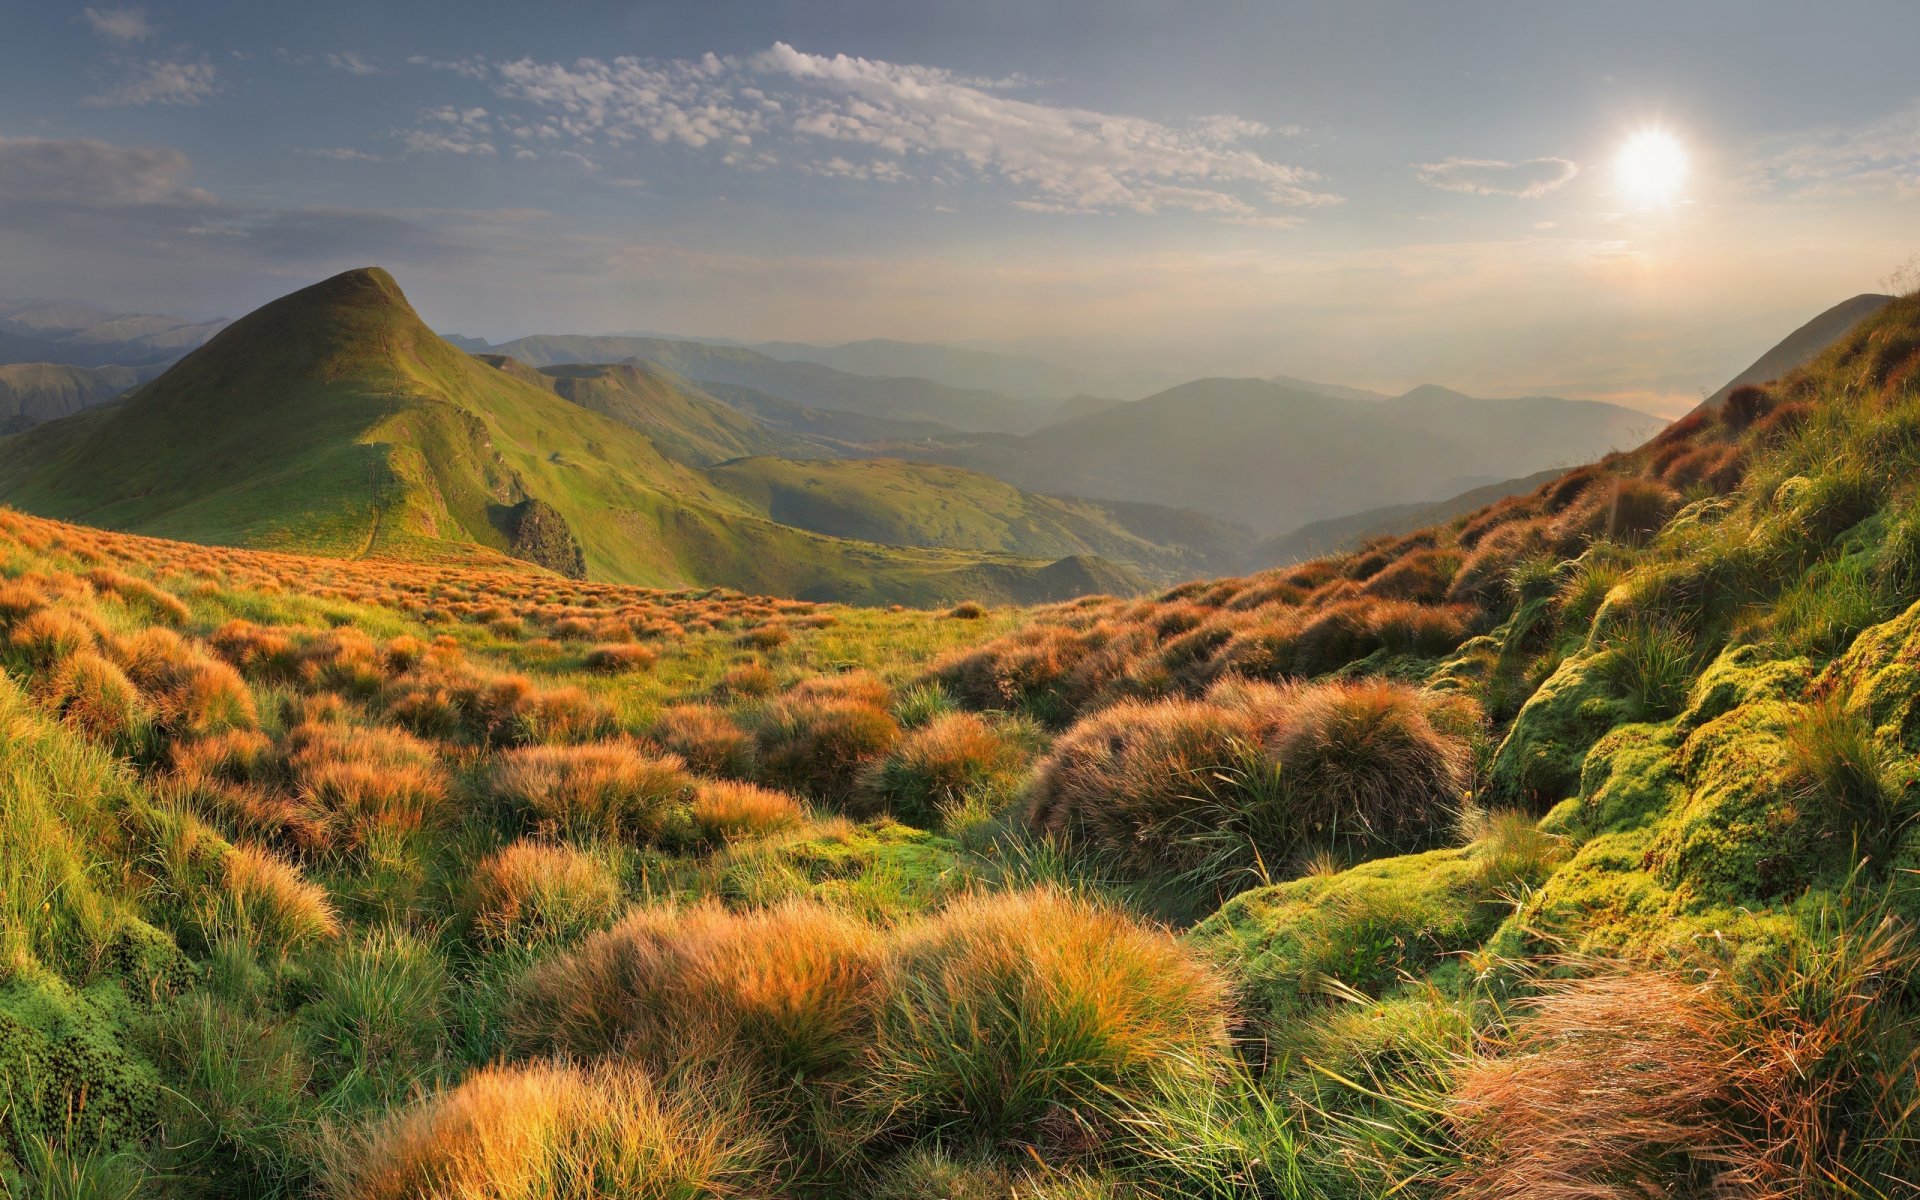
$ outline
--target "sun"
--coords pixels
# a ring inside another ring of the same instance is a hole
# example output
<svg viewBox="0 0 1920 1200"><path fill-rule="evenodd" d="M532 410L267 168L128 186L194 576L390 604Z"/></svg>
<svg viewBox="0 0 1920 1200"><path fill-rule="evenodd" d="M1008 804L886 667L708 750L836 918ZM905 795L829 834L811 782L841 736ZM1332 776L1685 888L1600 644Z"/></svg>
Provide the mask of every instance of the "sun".
<svg viewBox="0 0 1920 1200"><path fill-rule="evenodd" d="M1619 185L1629 201L1640 207L1668 206L1678 200L1689 172L1689 157L1683 144L1671 133L1658 129L1648 129L1634 135L1620 148L1615 165Z"/></svg>

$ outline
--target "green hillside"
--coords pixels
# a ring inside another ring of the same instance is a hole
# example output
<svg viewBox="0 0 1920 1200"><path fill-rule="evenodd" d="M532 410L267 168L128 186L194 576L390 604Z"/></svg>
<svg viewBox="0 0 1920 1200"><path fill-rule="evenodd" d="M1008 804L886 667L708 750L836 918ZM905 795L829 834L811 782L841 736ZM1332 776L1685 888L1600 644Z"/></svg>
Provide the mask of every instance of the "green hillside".
<svg viewBox="0 0 1920 1200"><path fill-rule="evenodd" d="M117 366L83 367L54 363L17 363L0 365L0 435L12 433L107 402L159 373L160 367L138 368Z"/></svg>
<svg viewBox="0 0 1920 1200"><path fill-rule="evenodd" d="M746 423L652 381L654 400L674 393L680 412L663 416L640 392L575 384L588 399L580 404L453 348L421 323L390 276L372 269L349 272L273 302L231 326L128 400L0 441L0 500L32 511L113 528L220 544L278 547L339 555L454 559L510 553L530 500L559 515L558 558L534 554L536 561L564 567L577 557L592 578L660 585L719 584L775 594L926 604L976 597L988 600L1059 598L1056 576L1043 574L1044 561L857 543L786 527L765 518L662 450L643 429L673 426L666 443L694 453L701 442L753 437Z"/></svg>
<svg viewBox="0 0 1920 1200"><path fill-rule="evenodd" d="M698 387L668 371L645 363L565 364L533 369L503 355L480 355L481 360L585 408L642 432L664 455L684 465L703 466L755 454L816 454L819 448L806 441L772 431L756 419L704 394Z"/></svg>
<svg viewBox="0 0 1920 1200"><path fill-rule="evenodd" d="M753 456L709 469L708 479L776 522L833 535L897 545L985 551L1040 558L1092 555L1137 565L1151 576L1169 580L1236 569L1251 533L1196 513L1169 512L1149 506L1110 506L1078 499L1030 494L975 471L889 459L818 461Z"/></svg>

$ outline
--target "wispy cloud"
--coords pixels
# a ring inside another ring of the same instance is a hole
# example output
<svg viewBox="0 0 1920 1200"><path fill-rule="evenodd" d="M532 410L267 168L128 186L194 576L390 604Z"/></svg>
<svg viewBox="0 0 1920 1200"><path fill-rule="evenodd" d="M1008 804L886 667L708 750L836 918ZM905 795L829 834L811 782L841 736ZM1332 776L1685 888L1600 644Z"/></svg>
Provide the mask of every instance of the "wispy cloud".
<svg viewBox="0 0 1920 1200"><path fill-rule="evenodd" d="M144 40L153 36L154 30L142 8L113 9L86 7L82 13L95 34L117 43L130 43Z"/></svg>
<svg viewBox="0 0 1920 1200"><path fill-rule="evenodd" d="M499 150L489 139L493 129L493 121L487 109L478 106L463 108L443 106L422 111L420 126L410 129L395 130L393 134L409 152L420 154L438 153L465 156L496 156Z"/></svg>
<svg viewBox="0 0 1920 1200"><path fill-rule="evenodd" d="M675 145L711 153L729 166L761 170L781 160L806 173L872 181L970 182L1010 187L1018 208L1051 213L1185 212L1245 223L1286 224L1287 214L1340 202L1310 169L1271 158L1254 144L1300 132L1232 115L1210 115L1175 123L1054 104L1017 95L1032 86L1022 79L988 79L932 67L843 55L815 55L778 42L763 52L743 57L708 55L696 59L586 58L573 61L408 60L485 81L516 110L500 117L500 127L524 145L560 139L593 146ZM447 137L444 122L426 121L422 149Z"/></svg>
<svg viewBox="0 0 1920 1200"><path fill-rule="evenodd" d="M382 156L348 147L322 147L297 149L295 153L341 161L364 161L371 162L382 161Z"/></svg>
<svg viewBox="0 0 1920 1200"><path fill-rule="evenodd" d="M176 149L155 147L123 147L92 139L0 138L0 202L101 206L154 204L164 202L198 203L210 199L207 194L187 187L184 181L190 165L187 156Z"/></svg>
<svg viewBox="0 0 1920 1200"><path fill-rule="evenodd" d="M1920 195L1920 101L1900 110L1857 127L1828 127L1795 133L1766 144L1746 176L1748 184L1812 198L1888 192L1903 196Z"/></svg>
<svg viewBox="0 0 1920 1200"><path fill-rule="evenodd" d="M147 59L121 64L122 77L110 86L83 98L82 104L88 107L111 107L159 105L195 106L220 93L221 85L216 69L206 60Z"/></svg>
<svg viewBox="0 0 1920 1200"><path fill-rule="evenodd" d="M1557 157L1538 158L1515 162L1499 160L1451 157L1438 162L1415 164L1416 174L1422 183L1441 190L1485 196L1501 195L1527 199L1539 198L1567 184L1579 173L1579 166L1571 160Z"/></svg>
<svg viewBox="0 0 1920 1200"><path fill-rule="evenodd" d="M353 75L364 76L379 74L381 69L375 62L359 52L350 50L341 52L324 54L323 61L330 67Z"/></svg>

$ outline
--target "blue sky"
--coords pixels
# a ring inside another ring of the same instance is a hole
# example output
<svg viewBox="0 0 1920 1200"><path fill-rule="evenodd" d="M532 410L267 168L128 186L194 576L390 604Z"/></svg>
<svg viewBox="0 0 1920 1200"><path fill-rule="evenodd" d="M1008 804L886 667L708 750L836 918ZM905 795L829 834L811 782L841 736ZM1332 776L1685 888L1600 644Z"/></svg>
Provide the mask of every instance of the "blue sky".
<svg viewBox="0 0 1920 1200"><path fill-rule="evenodd" d="M233 314L335 269L385 264L438 328L502 338L535 331L651 330L824 341L883 336L1024 348L1087 366L1113 365L1165 375L1285 373L1395 389L1428 379L1486 393L1540 390L1672 407L1716 383L1801 319L1879 281L1920 246L1920 86L1911 82L1920 8L1908 3L1153 3L600 3L11 3L0 46L0 291L202 315ZM1655 203L1633 194L1616 165L1621 146L1650 127L1665 130L1686 152L1685 179Z"/></svg>

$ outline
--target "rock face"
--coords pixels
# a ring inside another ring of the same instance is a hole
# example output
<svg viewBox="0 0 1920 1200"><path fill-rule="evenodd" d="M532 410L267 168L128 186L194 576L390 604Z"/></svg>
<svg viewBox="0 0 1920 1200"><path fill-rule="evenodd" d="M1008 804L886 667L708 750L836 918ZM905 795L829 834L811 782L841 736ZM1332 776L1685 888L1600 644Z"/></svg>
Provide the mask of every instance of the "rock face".
<svg viewBox="0 0 1920 1200"><path fill-rule="evenodd" d="M576 579L585 579L586 567L582 548L562 514L552 506L538 499L528 498L504 510L499 521L501 529L509 540L508 554Z"/></svg>

